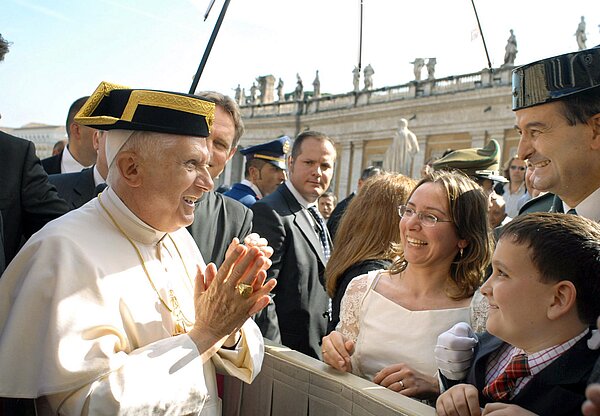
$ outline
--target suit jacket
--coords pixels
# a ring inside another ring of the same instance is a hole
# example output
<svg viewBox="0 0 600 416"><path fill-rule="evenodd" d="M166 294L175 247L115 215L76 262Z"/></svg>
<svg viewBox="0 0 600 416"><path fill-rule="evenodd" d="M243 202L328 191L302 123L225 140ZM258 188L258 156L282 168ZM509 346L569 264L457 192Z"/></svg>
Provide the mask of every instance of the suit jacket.
<svg viewBox="0 0 600 416"><path fill-rule="evenodd" d="M600 354L600 350L591 350L586 346L591 333L581 339L572 347L539 373L535 375L521 391L508 402L520 406L541 416L547 415L552 416L581 414L581 406L585 399L584 392L595 362ZM479 392L480 407L484 407L489 401L481 393L485 385L485 378L487 363L489 356L503 346L505 342L486 332L479 339L471 368L465 382L476 386ZM445 386L447 381L442 376Z"/></svg>
<svg viewBox="0 0 600 416"><path fill-rule="evenodd" d="M48 177L35 153L35 148L32 142L0 132L0 212L3 218L3 237L4 253L6 265L10 262L20 248L24 238L28 238L50 221L64 214L69 210L67 204L58 195L54 186L49 183Z"/></svg>
<svg viewBox="0 0 600 416"><path fill-rule="evenodd" d="M335 235L340 222L342 217L346 210L348 205L357 193L353 192L337 204L335 208L327 222L327 227L332 239L335 239Z"/></svg>
<svg viewBox="0 0 600 416"><path fill-rule="evenodd" d="M238 237L241 242L251 232L253 215L251 211L240 203L219 193L211 191L204 194L195 208L194 222L189 226L188 230L196 242L206 263L213 262L218 268L222 264L227 248L234 237Z"/></svg>
<svg viewBox="0 0 600 416"><path fill-rule="evenodd" d="M53 156L46 158L41 161L42 166L48 175L55 174L61 174L61 166L62 158L64 150L63 151Z"/></svg>
<svg viewBox="0 0 600 416"><path fill-rule="evenodd" d="M57 189L59 196L65 200L69 205L70 209L76 209L83 205L95 197L95 184L93 172L93 167L78 172L61 174L54 174L49 176L49 180Z"/></svg>
<svg viewBox="0 0 600 416"><path fill-rule="evenodd" d="M253 231L266 238L275 251L271 259L273 263L267 274L268 279L277 278L278 283L274 290L275 315L271 304L256 320L265 337L276 340L279 334L283 344L310 356L321 359L320 343L327 329L329 301L324 285L324 269L326 263L319 238L302 207L284 183L279 186L276 191L262 199L252 206L254 217Z"/></svg>
<svg viewBox="0 0 600 416"><path fill-rule="evenodd" d="M223 194L238 201L245 205L245 206L250 207L257 201L257 196L255 192L248 186L241 183L237 183L230 187L232 188Z"/></svg>

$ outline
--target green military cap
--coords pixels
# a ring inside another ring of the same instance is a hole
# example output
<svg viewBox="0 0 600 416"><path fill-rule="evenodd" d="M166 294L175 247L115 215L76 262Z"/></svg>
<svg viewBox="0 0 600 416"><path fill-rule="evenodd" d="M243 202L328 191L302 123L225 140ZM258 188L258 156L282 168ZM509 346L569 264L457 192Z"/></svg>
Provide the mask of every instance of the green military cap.
<svg viewBox="0 0 600 416"><path fill-rule="evenodd" d="M513 89L512 110L517 110L538 105L557 100L595 88L600 87L600 45L593 48L552 57L537 61L514 69L512 79Z"/></svg>
<svg viewBox="0 0 600 416"><path fill-rule="evenodd" d="M459 170L471 177L482 179L488 179L499 182L508 182L508 180L498 172L499 166L499 143L492 138L489 143L483 148L472 148L456 150L433 162L432 166L434 170Z"/></svg>
<svg viewBox="0 0 600 416"><path fill-rule="evenodd" d="M163 91L140 89L132 89L120 85L102 82L75 116L74 121L82 125L102 130L115 130L146 131L189 136L208 137L214 120L215 105L212 101L193 95Z"/></svg>

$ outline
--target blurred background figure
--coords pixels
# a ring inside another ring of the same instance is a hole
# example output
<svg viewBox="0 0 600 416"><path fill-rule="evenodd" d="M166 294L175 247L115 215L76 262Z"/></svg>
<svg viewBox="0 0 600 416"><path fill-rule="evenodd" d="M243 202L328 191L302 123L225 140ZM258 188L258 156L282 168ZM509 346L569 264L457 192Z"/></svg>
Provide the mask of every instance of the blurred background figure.
<svg viewBox="0 0 600 416"><path fill-rule="evenodd" d="M506 205L505 201L502 196L495 193L492 193L489 197L489 224L492 229L505 224L509 222L513 218L507 215L506 209Z"/></svg>
<svg viewBox="0 0 600 416"><path fill-rule="evenodd" d="M74 121L75 116L81 109L89 97L85 96L74 101L69 108L66 123L66 129L68 138L66 146L62 151L42 160L42 165L47 174L53 174L78 172L95 164L97 152L94 147L93 136L95 130L87 126L82 125Z"/></svg>
<svg viewBox="0 0 600 416"><path fill-rule="evenodd" d="M384 172L379 167L369 166L363 170L357 184L357 190L353 192L337 204L328 221L327 226L332 239L335 240L335 237L339 223L348 205L360 190L364 182L369 178L376 175L382 174Z"/></svg>
<svg viewBox="0 0 600 416"><path fill-rule="evenodd" d="M63 139L58 141L54 144L52 152L52 156L55 156L61 153L64 149L66 145L66 139Z"/></svg>
<svg viewBox="0 0 600 416"><path fill-rule="evenodd" d="M327 332L333 331L339 322L340 306L342 298L350 281L356 276L363 275L373 270L387 269L391 265L395 255L395 251L401 241L399 228L400 218L397 214L398 206L405 204L416 182L404 175L388 173L383 173L366 180L359 193L348 206L339 226L339 232L334 241L334 249L327 265L325 272L327 291L332 300L332 313Z"/></svg>
<svg viewBox="0 0 600 416"><path fill-rule="evenodd" d="M319 197L318 202L318 208L326 223L327 223L337 203L337 197L331 192L327 192Z"/></svg>
<svg viewBox="0 0 600 416"><path fill-rule="evenodd" d="M518 215L519 207L519 201L526 192L525 175L526 167L526 163L518 158L517 156L513 156L507 162L504 169L504 177L509 181L506 183L498 183L494 188L495 192L503 197L506 206L505 210L507 215L512 218L516 217Z"/></svg>

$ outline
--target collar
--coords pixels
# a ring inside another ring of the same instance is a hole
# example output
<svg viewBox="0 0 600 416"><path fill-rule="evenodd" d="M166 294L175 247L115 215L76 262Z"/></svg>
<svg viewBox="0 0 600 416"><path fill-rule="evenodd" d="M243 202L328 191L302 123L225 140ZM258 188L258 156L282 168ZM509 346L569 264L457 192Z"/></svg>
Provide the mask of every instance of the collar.
<svg viewBox="0 0 600 416"><path fill-rule="evenodd" d="M163 231L157 230L145 223L131 211L114 191L111 187L107 187L101 194L101 201L104 206L110 213L114 219L130 238L143 244L152 245L158 244L167 234ZM113 226L112 221L100 204L99 198L95 200L97 208L103 217Z"/></svg>
<svg viewBox="0 0 600 416"><path fill-rule="evenodd" d="M562 202L563 206L563 212L567 212L570 208L575 208L577 214L581 216L597 222L600 222L600 187L591 194L575 207L570 207L564 202Z"/></svg>
<svg viewBox="0 0 600 416"><path fill-rule="evenodd" d="M297 201L303 208L307 208L310 206L315 205L316 207L316 201L311 203L307 201L297 190L292 183L290 179L286 180L285 184Z"/></svg>
<svg viewBox="0 0 600 416"><path fill-rule="evenodd" d="M256 195L257 199L261 199L264 197L263 196L259 189L255 184L250 181L246 179L243 179L240 183L249 187L253 190Z"/></svg>
<svg viewBox="0 0 600 416"><path fill-rule="evenodd" d="M98 170L96 165L94 165L93 169L93 173L94 183L96 187L101 184L106 182L105 178L102 177Z"/></svg>
<svg viewBox="0 0 600 416"><path fill-rule="evenodd" d="M63 151L61 163L61 173L66 173L79 172L87 167L82 165L73 157L67 145Z"/></svg>

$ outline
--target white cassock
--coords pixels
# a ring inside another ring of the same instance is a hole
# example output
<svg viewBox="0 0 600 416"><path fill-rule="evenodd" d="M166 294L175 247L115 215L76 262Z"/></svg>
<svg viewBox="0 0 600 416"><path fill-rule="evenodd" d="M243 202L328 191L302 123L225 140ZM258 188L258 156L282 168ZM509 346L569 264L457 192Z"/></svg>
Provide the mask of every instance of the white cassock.
<svg viewBox="0 0 600 416"><path fill-rule="evenodd" d="M234 350L222 349L203 365L195 344L188 335L171 336L174 330L173 316L160 301L148 278L132 245L115 226L98 201L94 199L82 207L50 223L31 238L11 263L0 280L0 397L41 398L37 400L40 414L93 415L142 414L187 414L220 415L220 407L215 378L215 368L250 383L260 370L264 351L261 333L251 318L243 325L241 341ZM186 318L194 320L193 287L197 264L206 267L195 243L185 228L167 235L146 225L131 212L111 189L107 188L102 195L102 202L140 251L151 279L163 300L169 304L171 291L176 297Z"/></svg>

